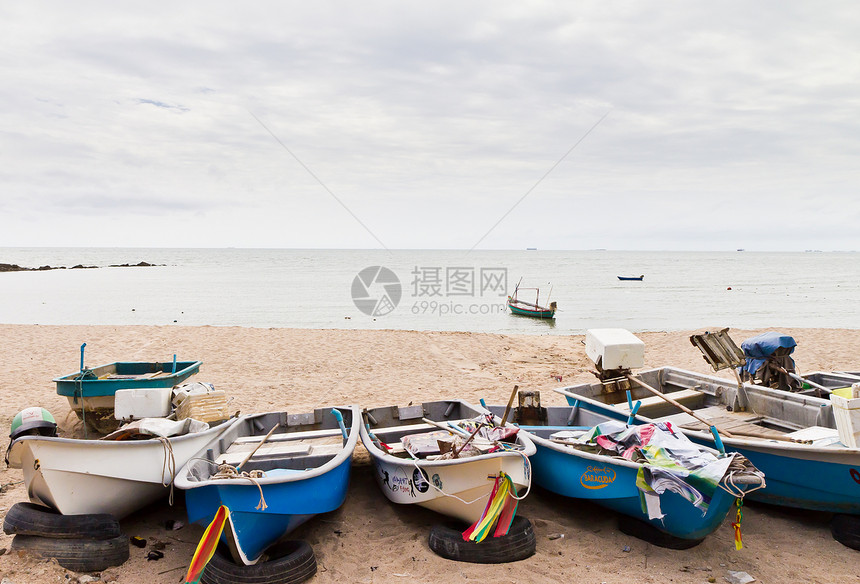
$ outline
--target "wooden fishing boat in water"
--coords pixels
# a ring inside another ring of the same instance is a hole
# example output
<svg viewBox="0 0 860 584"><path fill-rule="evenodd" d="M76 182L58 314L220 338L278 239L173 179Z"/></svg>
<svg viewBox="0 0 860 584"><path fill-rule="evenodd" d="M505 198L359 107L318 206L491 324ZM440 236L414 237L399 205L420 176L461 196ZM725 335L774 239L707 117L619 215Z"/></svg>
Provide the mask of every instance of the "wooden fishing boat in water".
<svg viewBox="0 0 860 584"><path fill-rule="evenodd" d="M211 522L222 505L228 509L221 540L230 551L234 562L240 565L256 564L267 548L316 515L335 510L344 503L349 482L352 455L359 437L360 416L358 406L322 408L303 414L275 412L243 416L177 473L175 485L184 490L189 521L205 525Z"/></svg>
<svg viewBox="0 0 860 584"><path fill-rule="evenodd" d="M539 288L520 288L518 282L513 294L507 297L507 305L512 314L541 319L553 319L557 308L557 303L553 301L547 306L543 306L539 304L540 298L539 299L540 292ZM517 297L520 290L535 290L535 299L534 303L528 302Z"/></svg>
<svg viewBox="0 0 860 584"><path fill-rule="evenodd" d="M644 275L634 276L626 276L618 275L617 278L621 281L640 281L644 280Z"/></svg>
<svg viewBox="0 0 860 584"><path fill-rule="evenodd" d="M493 432L493 424L476 420L486 416L486 411L461 400L447 400L421 403L417 405L377 407L363 411L364 423L361 428L361 440L374 462L376 479L385 496L393 503L418 505L472 525L481 519L499 477L507 476L512 483L511 497L526 496L531 484L529 457L535 453L535 446L525 434L508 428L494 440L472 434L478 424ZM447 451L442 450L447 442L451 446Z"/></svg>
<svg viewBox="0 0 860 584"><path fill-rule="evenodd" d="M749 494L751 499L791 507L860 515L860 449L847 447L840 442L832 402L828 399L749 384L738 384L730 380L669 367L663 367L621 377L556 389L574 407L602 412L617 420L626 420L638 401L639 407L634 423L670 423L695 442L712 447L723 445L727 451L741 453L766 475L767 487Z"/></svg>
<svg viewBox="0 0 860 584"><path fill-rule="evenodd" d="M512 409L512 421L529 434L536 447L536 453L531 458L535 484L563 496L591 501L620 513L619 521L622 531L644 538L656 544L677 549L692 547L720 526L737 499L765 484L763 475L743 457L735 454L721 455L718 451L693 443L683 435L658 425L628 425L627 421L616 421L606 413L573 406L540 406L539 392L520 392L519 406ZM505 412L505 406L488 405L488 410L500 418Z"/></svg>

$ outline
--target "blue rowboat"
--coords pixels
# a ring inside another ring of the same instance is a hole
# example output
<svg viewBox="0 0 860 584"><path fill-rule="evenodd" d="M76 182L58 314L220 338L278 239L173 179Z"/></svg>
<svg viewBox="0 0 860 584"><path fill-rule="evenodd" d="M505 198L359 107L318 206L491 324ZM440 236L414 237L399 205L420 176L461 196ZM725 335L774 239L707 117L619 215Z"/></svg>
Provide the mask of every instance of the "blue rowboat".
<svg viewBox="0 0 860 584"><path fill-rule="evenodd" d="M646 536L655 530L661 534L651 542L680 549L694 546L720 526L737 499L743 497L747 489L760 488L764 483L762 476L751 464L739 457L733 464L744 467L728 472L729 462L712 449L696 445L683 437L660 432L659 438L709 463L712 479L709 487L705 481L692 480L688 482L703 497L696 505L691 499L668 489L647 494L636 483L652 476L653 465L620 458L615 452L604 453L593 443L572 442L562 437L566 434L588 434L595 427L606 430L613 426L623 431L638 428L615 422L606 414L578 407L559 406L542 408L513 408L512 420L530 436L538 451L531 458L534 480L540 486L563 496L591 501L633 519L633 523L644 523ZM688 470L677 466L673 481L682 481ZM502 416L505 406L489 405L488 409L495 415ZM656 433L650 443L654 449L658 442ZM630 523L630 519L621 521L622 529ZM639 535L644 530L636 529L632 534Z"/></svg>
<svg viewBox="0 0 860 584"><path fill-rule="evenodd" d="M720 431L721 442L727 451L740 452L767 476L767 487L749 494L750 499L796 508L860 515L860 449L845 447L839 440L834 413L830 400L746 383L741 393L737 384L728 380L669 367L661 367L624 379L584 384L557 389L572 406L604 413L617 420L627 420L633 400L641 402L635 423L669 422L699 444L715 446L715 437L702 422L652 393L642 383L680 403Z"/></svg>
<svg viewBox="0 0 860 584"><path fill-rule="evenodd" d="M644 279L644 275L634 276L624 276L618 275L617 278L621 281L641 281Z"/></svg>
<svg viewBox="0 0 860 584"><path fill-rule="evenodd" d="M333 511L342 505L345 499L350 475L351 457L359 436L360 415L358 406L318 409L308 414L291 414L280 412L247 415L239 418L227 432L211 443L176 474L175 485L184 490L189 521L206 526L210 523L221 505L228 507L230 515L220 538L238 565L251 565L257 562L268 547L317 514Z"/></svg>

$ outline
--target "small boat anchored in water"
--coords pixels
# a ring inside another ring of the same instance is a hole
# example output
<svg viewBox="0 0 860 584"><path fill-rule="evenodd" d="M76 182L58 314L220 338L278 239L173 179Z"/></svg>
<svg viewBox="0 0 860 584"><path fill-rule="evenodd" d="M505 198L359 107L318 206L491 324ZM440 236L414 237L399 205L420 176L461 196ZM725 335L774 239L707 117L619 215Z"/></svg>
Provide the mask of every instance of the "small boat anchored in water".
<svg viewBox="0 0 860 584"><path fill-rule="evenodd" d="M507 305L512 314L542 319L553 319L557 308L556 302L550 302L548 306L543 306L539 304L539 296L540 292L539 288L520 288L519 282L512 295L508 296L507 301ZM535 302L531 303L518 298L518 294L520 290L535 290ZM547 298L550 298L548 293Z"/></svg>
<svg viewBox="0 0 860 584"><path fill-rule="evenodd" d="M644 275L635 276L631 275L618 275L617 278L622 281L641 281L644 279Z"/></svg>

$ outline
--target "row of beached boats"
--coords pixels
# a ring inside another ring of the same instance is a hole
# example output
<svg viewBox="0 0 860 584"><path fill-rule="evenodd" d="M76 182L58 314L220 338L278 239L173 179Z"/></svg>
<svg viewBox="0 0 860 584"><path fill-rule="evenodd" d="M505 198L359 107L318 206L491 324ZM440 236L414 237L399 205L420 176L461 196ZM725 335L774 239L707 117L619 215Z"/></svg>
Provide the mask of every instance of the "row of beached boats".
<svg viewBox="0 0 860 584"><path fill-rule="evenodd" d="M534 533L516 515L518 502L529 494L533 484L573 499L587 499L618 512L622 531L665 547L693 547L719 526L743 498L840 514L855 534L860 513L860 449L844 444L849 441L826 392L848 387L860 379L847 374L818 374L804 378L815 386L795 393L669 367L634 373L641 365L642 343L625 331L603 329L586 335L586 350L600 372L599 382L557 388L569 405L542 407L538 392L515 392L504 405L473 404L457 399L385 407L329 406L306 413L270 412L210 421L145 418L123 426L102 439L73 439L30 434L14 437L7 454L9 465L21 468L30 501L67 516L108 513L120 519L177 488L184 491L189 520L208 526L189 570L188 582L208 568L253 571L266 564L293 561L272 551L289 533L315 515L337 509L347 498L352 456L359 440L370 456L381 492L393 503L419 505L460 521L463 531L452 537L435 530L430 535L431 550L451 559L491 562L518 560L534 552ZM313 571L276 576L267 568L263 582L300 581ZM86 388L80 386L71 402L86 416ZM507 539L516 544L500 556L497 544ZM110 378L108 365L101 376L87 376L90 381ZM740 546L740 521L733 523ZM852 546L853 535L839 540ZM214 389L203 388L204 401Z"/></svg>

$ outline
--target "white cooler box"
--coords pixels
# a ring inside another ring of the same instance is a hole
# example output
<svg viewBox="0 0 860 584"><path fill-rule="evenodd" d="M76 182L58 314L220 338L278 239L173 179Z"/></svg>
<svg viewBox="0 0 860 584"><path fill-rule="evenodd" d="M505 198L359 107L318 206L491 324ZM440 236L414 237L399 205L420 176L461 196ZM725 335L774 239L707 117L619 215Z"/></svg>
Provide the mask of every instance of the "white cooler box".
<svg viewBox="0 0 860 584"><path fill-rule="evenodd" d="M138 388L117 390L115 394L114 417L118 420L122 420L165 417L169 415L171 411L172 387L165 388Z"/></svg>

